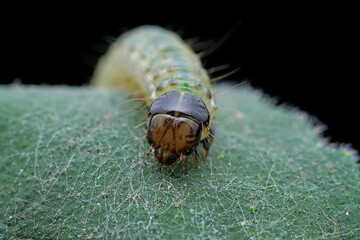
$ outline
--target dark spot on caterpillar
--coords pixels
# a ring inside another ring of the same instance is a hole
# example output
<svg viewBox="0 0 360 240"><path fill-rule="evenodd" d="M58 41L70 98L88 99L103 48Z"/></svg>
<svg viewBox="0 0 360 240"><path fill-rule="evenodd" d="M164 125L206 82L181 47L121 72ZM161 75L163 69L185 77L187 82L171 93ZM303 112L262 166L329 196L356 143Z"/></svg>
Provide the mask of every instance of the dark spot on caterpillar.
<svg viewBox="0 0 360 240"><path fill-rule="evenodd" d="M202 84L200 82L196 82L194 85L195 88L199 90L200 89L202 88Z"/></svg>
<svg viewBox="0 0 360 240"><path fill-rule="evenodd" d="M156 73L153 78L154 82L159 76L159 73Z"/></svg>
<svg viewBox="0 0 360 240"><path fill-rule="evenodd" d="M210 100L212 96L212 95L210 90L207 88L207 96Z"/></svg>
<svg viewBox="0 0 360 240"><path fill-rule="evenodd" d="M163 83L162 83L158 84L158 85L156 89L156 91L160 91L163 90ZM154 76L154 78L155 78L155 77Z"/></svg>
<svg viewBox="0 0 360 240"><path fill-rule="evenodd" d="M177 83L178 82L174 79L172 79L169 81L169 85L176 85Z"/></svg>

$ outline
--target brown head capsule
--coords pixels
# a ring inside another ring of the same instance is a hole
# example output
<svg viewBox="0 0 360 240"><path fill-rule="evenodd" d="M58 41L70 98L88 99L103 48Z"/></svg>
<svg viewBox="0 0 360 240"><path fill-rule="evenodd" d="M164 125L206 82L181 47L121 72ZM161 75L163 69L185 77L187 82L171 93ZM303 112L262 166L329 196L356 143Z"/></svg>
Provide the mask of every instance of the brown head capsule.
<svg viewBox="0 0 360 240"><path fill-rule="evenodd" d="M195 95L189 93L173 91L163 95L153 102L149 109L148 115L149 119L147 138L150 144L155 150L155 158L159 163L170 165L174 163L182 156L188 155L195 151L196 151L202 135L209 135L207 134L203 134L203 131L208 131L209 119L209 113L204 103Z"/></svg>

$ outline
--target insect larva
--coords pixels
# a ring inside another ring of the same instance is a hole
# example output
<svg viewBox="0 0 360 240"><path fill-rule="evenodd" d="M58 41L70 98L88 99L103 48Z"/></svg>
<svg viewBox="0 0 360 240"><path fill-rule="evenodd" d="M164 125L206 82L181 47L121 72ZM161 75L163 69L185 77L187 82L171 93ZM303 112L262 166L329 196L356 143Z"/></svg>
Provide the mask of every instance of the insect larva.
<svg viewBox="0 0 360 240"><path fill-rule="evenodd" d="M124 34L114 43L110 47L108 52L100 59L91 83L97 86L113 87L119 85L130 90L141 90L145 94L146 101L149 106L147 126L147 139L151 147L148 154L154 151L155 159L160 163L170 165L190 154L195 154L196 167L198 163L198 146L201 142L205 150L205 159L213 140L212 124L216 107L211 91L211 84L207 73L202 66L200 59L186 44L179 36L172 32L156 26L141 26Z"/></svg>

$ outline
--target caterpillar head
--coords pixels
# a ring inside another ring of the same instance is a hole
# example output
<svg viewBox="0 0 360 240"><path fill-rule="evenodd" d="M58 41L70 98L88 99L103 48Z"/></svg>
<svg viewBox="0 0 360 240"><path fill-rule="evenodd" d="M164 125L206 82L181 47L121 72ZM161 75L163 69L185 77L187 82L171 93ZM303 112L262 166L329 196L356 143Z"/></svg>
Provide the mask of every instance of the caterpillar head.
<svg viewBox="0 0 360 240"><path fill-rule="evenodd" d="M148 113L149 119L147 137L149 143L155 150L155 158L158 162L169 165L174 163L183 155L189 155L195 150L196 150L203 135L204 130L207 131L207 127L209 123L209 113L205 105L199 98L192 94L188 93L174 91L163 95L153 102Z"/></svg>

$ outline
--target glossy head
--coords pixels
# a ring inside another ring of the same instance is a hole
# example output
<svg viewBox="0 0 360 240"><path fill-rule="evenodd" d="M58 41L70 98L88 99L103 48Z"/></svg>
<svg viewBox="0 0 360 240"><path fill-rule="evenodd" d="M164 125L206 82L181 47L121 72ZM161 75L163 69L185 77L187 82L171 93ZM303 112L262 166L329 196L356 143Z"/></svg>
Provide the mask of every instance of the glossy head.
<svg viewBox="0 0 360 240"><path fill-rule="evenodd" d="M209 113L203 102L197 97L189 93L179 92L170 92L154 101L149 110L149 119L147 137L150 144L155 150L155 158L159 163L170 165L177 161L182 155L189 155L196 149L201 139L203 128L208 126L209 122Z"/></svg>
<svg viewBox="0 0 360 240"><path fill-rule="evenodd" d="M176 117L166 114L157 114L152 117L149 123L148 130L147 138L155 150L155 159L161 163L165 164L170 165L177 161L181 155L188 155L193 152L199 143L201 135L201 125L195 121L191 119L183 117Z"/></svg>

